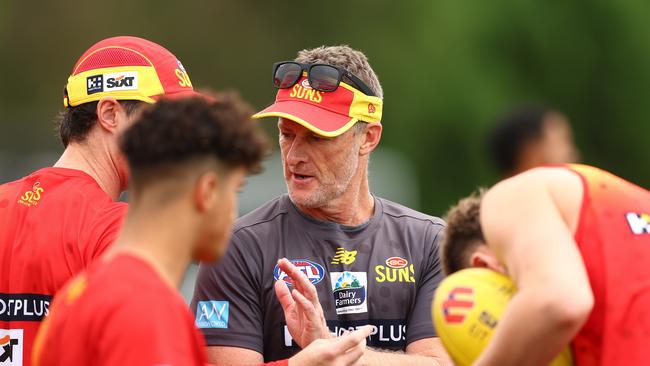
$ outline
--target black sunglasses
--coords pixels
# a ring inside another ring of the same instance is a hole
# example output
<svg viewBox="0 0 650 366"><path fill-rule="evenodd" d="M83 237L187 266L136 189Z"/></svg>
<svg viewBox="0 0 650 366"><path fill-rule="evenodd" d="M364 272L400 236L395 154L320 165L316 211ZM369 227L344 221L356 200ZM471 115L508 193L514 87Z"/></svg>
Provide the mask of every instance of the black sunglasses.
<svg viewBox="0 0 650 366"><path fill-rule="evenodd" d="M341 81L343 76L347 77L354 85L358 89L368 96L376 96L364 82L346 69L337 66L326 64L306 64L293 61L276 62L273 66L273 82L275 87L281 89L290 88L296 84L306 70L309 83L313 89L325 92L331 92L337 89Z"/></svg>

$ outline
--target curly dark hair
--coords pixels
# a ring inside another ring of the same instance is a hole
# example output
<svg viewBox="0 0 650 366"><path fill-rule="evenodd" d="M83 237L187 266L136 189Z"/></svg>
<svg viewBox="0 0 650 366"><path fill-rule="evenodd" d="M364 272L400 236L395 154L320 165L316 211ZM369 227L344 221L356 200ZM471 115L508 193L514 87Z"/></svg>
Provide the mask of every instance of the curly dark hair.
<svg viewBox="0 0 650 366"><path fill-rule="evenodd" d="M472 252L475 248L485 242L484 236L480 224L480 208L485 189L479 189L477 192L461 200L447 212L445 218L447 225L443 239L440 248L440 256L443 267L443 272L448 275L470 266L469 259Z"/></svg>
<svg viewBox="0 0 650 366"><path fill-rule="evenodd" d="M71 106L66 108L57 115L56 122L57 129L63 145L65 148L72 142L80 142L84 141L90 130L95 124L97 120L97 106L98 102L94 101L76 106ZM120 100L119 102L125 109L128 116L134 113L143 102L132 100Z"/></svg>
<svg viewBox="0 0 650 366"><path fill-rule="evenodd" d="M131 182L137 187L150 178L160 179L165 169L190 165L200 159L214 159L220 168L229 169L244 167L249 172L257 172L261 167L261 162L269 148L268 140L255 126L251 119L252 109L235 93L208 94L197 96L175 99L162 99L155 104L146 108L134 123L121 137L120 146L127 158L131 171Z"/></svg>

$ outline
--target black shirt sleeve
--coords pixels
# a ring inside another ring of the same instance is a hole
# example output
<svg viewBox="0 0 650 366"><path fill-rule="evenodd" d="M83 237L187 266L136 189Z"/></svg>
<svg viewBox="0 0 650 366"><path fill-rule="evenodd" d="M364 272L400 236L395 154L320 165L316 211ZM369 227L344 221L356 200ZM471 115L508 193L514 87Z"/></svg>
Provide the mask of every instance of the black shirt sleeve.
<svg viewBox="0 0 650 366"><path fill-rule="evenodd" d="M233 234L228 251L224 257L217 264L207 265L201 263L195 286L191 307L195 315L196 325L203 332L207 346L232 346L250 349L263 354L263 315L261 299L261 272L262 264L257 262L263 258L258 248L244 230ZM222 311L220 321L211 323L205 320L209 317L214 318L218 316L210 306L216 303L217 312L224 309L222 308L227 301L227 315Z"/></svg>
<svg viewBox="0 0 650 366"><path fill-rule="evenodd" d="M422 339L436 337L438 337L434 329L431 311L431 306L434 293L442 279L442 273L438 250L443 233L442 226L436 225L434 229L427 239L434 237L425 247L429 251L424 253L427 260L423 261L423 266L415 300L415 304L411 310L408 320L406 341L407 345L412 342Z"/></svg>

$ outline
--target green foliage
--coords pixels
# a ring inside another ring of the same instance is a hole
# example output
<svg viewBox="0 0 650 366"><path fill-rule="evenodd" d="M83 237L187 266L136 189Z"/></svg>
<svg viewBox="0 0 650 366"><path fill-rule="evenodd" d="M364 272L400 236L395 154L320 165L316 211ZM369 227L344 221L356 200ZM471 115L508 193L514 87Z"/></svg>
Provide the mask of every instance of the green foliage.
<svg viewBox="0 0 650 366"><path fill-rule="evenodd" d="M61 104L61 89L77 57L90 45L103 37L125 34L139 35L166 45L183 61L195 85L217 89L236 88L258 108L272 101L275 92L269 82L270 66L274 61L293 58L298 49L320 45L346 43L367 53L385 89L384 144L407 154L417 167L422 193L421 210L440 215L452 203L479 185L490 185L497 179L484 151L484 134L496 117L520 102L539 101L556 106L570 117L585 162L595 164L648 187L650 172L643 158L650 127L650 27L646 19L650 3L639 0L602 1L531 0L491 1L452 0L412 1L331 1L325 2L271 1L196 1L174 2L156 1L76 2L66 0L40 3L36 11L30 2L11 2L2 6L0 37L4 78L0 96L1 123L0 144L3 151L25 152L59 147L49 122Z"/></svg>

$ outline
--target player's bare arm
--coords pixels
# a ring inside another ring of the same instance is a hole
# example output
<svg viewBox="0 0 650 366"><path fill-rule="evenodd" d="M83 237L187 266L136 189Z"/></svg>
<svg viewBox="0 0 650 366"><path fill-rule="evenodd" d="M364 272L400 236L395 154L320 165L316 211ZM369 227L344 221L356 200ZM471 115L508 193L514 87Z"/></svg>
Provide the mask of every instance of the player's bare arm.
<svg viewBox="0 0 650 366"><path fill-rule="evenodd" d="M481 222L487 243L501 262L505 264L518 289L500 323L491 342L475 364L479 365L544 365L549 363L569 342L586 320L593 306L593 297L584 265L573 237L572 227L575 223L582 195L582 188L579 176L565 170L546 168L535 170L504 181L493 188L486 194L481 207ZM564 203L558 206L559 199Z"/></svg>

